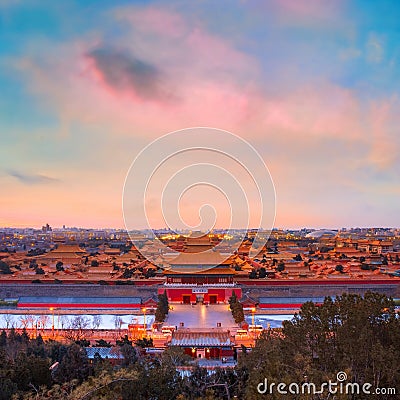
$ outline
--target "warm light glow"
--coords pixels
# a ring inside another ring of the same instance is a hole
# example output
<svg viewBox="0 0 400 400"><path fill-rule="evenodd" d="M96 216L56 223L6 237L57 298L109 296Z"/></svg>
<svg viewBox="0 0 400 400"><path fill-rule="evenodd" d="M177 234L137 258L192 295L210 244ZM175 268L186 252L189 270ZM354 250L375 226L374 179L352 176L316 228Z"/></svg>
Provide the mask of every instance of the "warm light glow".
<svg viewBox="0 0 400 400"><path fill-rule="evenodd" d="M202 304L201 311L201 315L200 315L202 323L205 323L206 319L206 315L207 311L205 306L203 305Z"/></svg>
<svg viewBox="0 0 400 400"><path fill-rule="evenodd" d="M179 238L181 236L178 234L169 234L161 236L161 240L174 240Z"/></svg>

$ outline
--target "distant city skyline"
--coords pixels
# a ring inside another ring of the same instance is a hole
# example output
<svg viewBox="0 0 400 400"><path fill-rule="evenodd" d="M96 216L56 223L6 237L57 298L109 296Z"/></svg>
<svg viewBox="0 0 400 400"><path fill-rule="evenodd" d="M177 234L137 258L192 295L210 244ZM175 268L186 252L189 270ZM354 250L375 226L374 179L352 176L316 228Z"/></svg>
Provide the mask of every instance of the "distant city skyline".
<svg viewBox="0 0 400 400"><path fill-rule="evenodd" d="M400 226L335 226L330 227L326 226L306 226L294 227L276 226L271 230L294 231L300 231L304 230L311 231L337 231L339 232L345 230L349 231L354 230L365 230L369 229L384 230L400 230ZM97 230L122 231L126 231L126 227L119 227L105 226L101 227L85 226L50 226L51 229L56 231L65 230L65 231L72 230ZM28 229L41 230L45 225L31 226L20 225L22 226L14 225L16 226L0 226L0 229ZM250 231L260 229L260 231L268 231L265 229L253 227L247 228L229 228L233 231L248 230ZM159 231L168 230L168 227L158 227L154 229L142 229L138 228L137 231L143 232L148 231ZM171 231L178 233L186 233L191 231L180 229L176 229L170 228ZM229 229L225 228L215 228L213 231L217 232Z"/></svg>
<svg viewBox="0 0 400 400"><path fill-rule="evenodd" d="M347 1L290 0L197 2L125 1L0 1L0 34L3 39L0 51L0 227L40 227L47 222L52 226L68 226L124 228L121 203L124 179L135 156L153 140L169 132L193 126L210 126L230 131L246 140L260 153L271 173L276 189L276 227L291 229L306 227L319 228L400 226L400 38L398 30L400 7L396 0L375 2ZM183 212L194 214L189 206Z"/></svg>

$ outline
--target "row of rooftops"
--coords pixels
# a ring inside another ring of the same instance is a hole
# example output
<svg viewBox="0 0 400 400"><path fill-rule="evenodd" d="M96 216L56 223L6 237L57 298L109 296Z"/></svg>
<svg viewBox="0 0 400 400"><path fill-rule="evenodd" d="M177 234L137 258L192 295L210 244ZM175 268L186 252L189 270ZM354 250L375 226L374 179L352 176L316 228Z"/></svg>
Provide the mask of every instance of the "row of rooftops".
<svg viewBox="0 0 400 400"><path fill-rule="evenodd" d="M93 258L98 261L99 265L91 267L90 263L82 270L83 259L87 256L87 252L76 245L60 244L58 248L48 253L32 258L36 260L46 275L42 278L64 279L69 280L74 279L89 280L93 278L98 281L117 281L122 278L123 271L114 269L113 263L129 265L132 272L132 278L137 279L144 278L143 273L151 268L155 271L157 279L164 279L162 275L191 274L224 275L235 275L246 278L251 270L263 267L257 260L241 255L225 255L211 249L213 245L209 237L187 238L185 252L168 256L158 254L156 258L148 260L141 259L137 250L122 254L117 254L119 249L110 249L111 253L98 255ZM297 252L302 253L306 258L307 248L292 248L288 246L285 251L278 254L264 254L266 260L277 259L286 261L286 273L274 273L274 278L286 278L288 271L295 274L307 275L309 277L316 275L338 275L342 273L332 270L303 266L291 258ZM336 248L336 253L342 252L355 257L364 254L352 247ZM22 271L14 271L15 278L24 278L24 276L36 275L35 270L23 267ZM65 265L65 271L55 271L55 264L57 260L63 260L76 267L69 269ZM357 242L361 244L366 241L375 245L377 241L382 245L386 245L386 242L366 239L361 239ZM359 275L369 275L369 272L361 271L355 271ZM334 261L338 263L348 263L348 261ZM351 239L345 239L344 242L350 243ZM198 249L207 250L198 253ZM313 260L314 265L318 265L317 261ZM347 277L343 273L340 277ZM378 270L374 275L380 274ZM238 271L233 267L238 266ZM161 268L156 267L161 264ZM36 277L41 280L41 276Z"/></svg>

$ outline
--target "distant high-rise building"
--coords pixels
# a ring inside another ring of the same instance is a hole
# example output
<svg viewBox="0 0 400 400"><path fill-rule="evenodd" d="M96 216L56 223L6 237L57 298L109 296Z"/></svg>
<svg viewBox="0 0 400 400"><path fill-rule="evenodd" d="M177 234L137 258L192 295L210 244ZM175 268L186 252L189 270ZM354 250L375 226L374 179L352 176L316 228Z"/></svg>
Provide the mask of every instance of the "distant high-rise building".
<svg viewBox="0 0 400 400"><path fill-rule="evenodd" d="M48 223L44 226L42 226L42 232L47 233L52 231L52 230L51 226Z"/></svg>

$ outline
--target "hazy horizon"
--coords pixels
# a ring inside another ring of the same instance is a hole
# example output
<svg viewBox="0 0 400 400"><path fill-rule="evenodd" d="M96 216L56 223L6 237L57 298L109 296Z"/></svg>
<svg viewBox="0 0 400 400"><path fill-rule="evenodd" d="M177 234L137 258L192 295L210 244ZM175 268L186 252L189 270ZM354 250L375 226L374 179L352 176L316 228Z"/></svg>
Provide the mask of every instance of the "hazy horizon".
<svg viewBox="0 0 400 400"><path fill-rule="evenodd" d="M340 226L342 227L334 226L301 226L297 227L294 226L290 227L273 227L272 230L328 230L339 231L344 229L348 230L355 229L400 229L400 227L394 226ZM101 226L65 226L65 229L78 229L101 230L127 230L123 227ZM34 229L40 230L45 224L42 225L34 226L23 225L19 226L1 226L0 224L0 229ZM245 230L254 230L259 229L254 227L244 228L236 228L216 227L214 230ZM61 230L63 229L63 226L52 226L50 225L52 229ZM151 229L147 228L138 228L131 230L143 231L147 231ZM152 230L167 230L169 227L159 227ZM186 230L182 229L171 229L169 230L177 232L182 232ZM269 229L265 229L259 228L266 231Z"/></svg>

